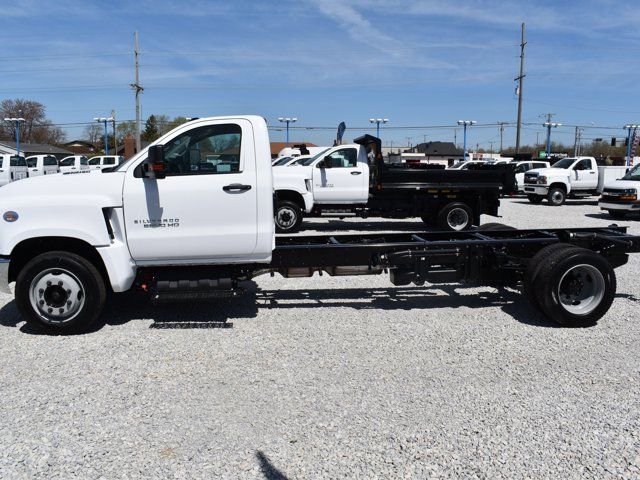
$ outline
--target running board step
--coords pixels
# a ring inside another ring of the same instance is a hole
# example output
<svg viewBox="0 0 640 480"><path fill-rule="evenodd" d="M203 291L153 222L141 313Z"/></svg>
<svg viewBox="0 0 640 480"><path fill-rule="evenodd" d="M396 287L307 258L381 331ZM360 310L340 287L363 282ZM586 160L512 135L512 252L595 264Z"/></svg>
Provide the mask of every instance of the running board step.
<svg viewBox="0 0 640 480"><path fill-rule="evenodd" d="M191 301L207 301L222 298L236 297L241 295L244 293L244 289L240 288L224 290L194 291L166 291L162 292L158 291L152 293L152 303L165 303Z"/></svg>

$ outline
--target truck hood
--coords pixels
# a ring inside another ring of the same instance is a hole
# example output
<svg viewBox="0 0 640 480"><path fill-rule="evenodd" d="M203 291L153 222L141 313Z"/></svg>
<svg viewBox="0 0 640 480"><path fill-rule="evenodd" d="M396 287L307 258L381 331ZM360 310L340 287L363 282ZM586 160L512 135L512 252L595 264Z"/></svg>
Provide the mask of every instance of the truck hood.
<svg viewBox="0 0 640 480"><path fill-rule="evenodd" d="M538 169L533 169L525 172L526 175L537 174L541 176L554 177L562 177L564 178L569 176L570 169L554 168L542 168Z"/></svg>
<svg viewBox="0 0 640 480"><path fill-rule="evenodd" d="M100 207L122 207L122 194L124 178L124 172L97 173L93 174L88 171L84 173L45 175L22 180L10 183L0 189L0 205L6 209L15 209L19 206L54 205L62 206L93 205Z"/></svg>
<svg viewBox="0 0 640 480"><path fill-rule="evenodd" d="M604 187L606 189L635 189L640 190L640 181L630 180L616 180L611 182L607 182Z"/></svg>

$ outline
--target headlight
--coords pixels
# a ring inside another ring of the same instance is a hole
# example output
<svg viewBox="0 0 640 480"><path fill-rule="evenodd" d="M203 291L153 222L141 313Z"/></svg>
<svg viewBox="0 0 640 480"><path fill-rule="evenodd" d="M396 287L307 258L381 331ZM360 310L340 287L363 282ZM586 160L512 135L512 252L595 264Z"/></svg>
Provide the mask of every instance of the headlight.
<svg viewBox="0 0 640 480"><path fill-rule="evenodd" d="M637 190L635 189L625 189L622 194L619 198L621 200L633 201L637 200Z"/></svg>
<svg viewBox="0 0 640 480"><path fill-rule="evenodd" d="M543 185L547 183L547 177L545 176L538 176L537 183Z"/></svg>

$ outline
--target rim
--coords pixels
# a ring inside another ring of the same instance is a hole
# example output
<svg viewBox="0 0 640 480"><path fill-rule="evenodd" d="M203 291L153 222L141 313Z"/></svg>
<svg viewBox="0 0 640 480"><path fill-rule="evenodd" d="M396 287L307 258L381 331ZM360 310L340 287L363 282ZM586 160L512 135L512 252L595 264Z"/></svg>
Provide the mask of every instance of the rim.
<svg viewBox="0 0 640 480"><path fill-rule="evenodd" d="M564 195L561 191L557 190L556 190L552 193L551 198L554 204L555 203L562 203L562 202L564 199Z"/></svg>
<svg viewBox="0 0 640 480"><path fill-rule="evenodd" d="M456 231L460 231L467 227L469 220L469 216L467 212L462 208L453 208L447 215L447 222L450 228Z"/></svg>
<svg viewBox="0 0 640 480"><path fill-rule="evenodd" d="M288 229L292 227L296 224L297 218L297 214L293 208L289 207L282 207L277 210L276 216L276 221L278 225L281 229Z"/></svg>
<svg viewBox="0 0 640 480"><path fill-rule="evenodd" d="M29 291L30 302L33 309L46 323L57 324L68 322L78 315L85 301L85 292L82 284L74 274L64 269L57 268L44 270L35 277L31 283Z"/></svg>
<svg viewBox="0 0 640 480"><path fill-rule="evenodd" d="M566 271L559 282L558 291L558 297L563 308L570 313L576 315L587 315L594 311L600 304L604 297L605 291L605 281L603 275L596 267L586 264L582 264L572 267Z"/></svg>

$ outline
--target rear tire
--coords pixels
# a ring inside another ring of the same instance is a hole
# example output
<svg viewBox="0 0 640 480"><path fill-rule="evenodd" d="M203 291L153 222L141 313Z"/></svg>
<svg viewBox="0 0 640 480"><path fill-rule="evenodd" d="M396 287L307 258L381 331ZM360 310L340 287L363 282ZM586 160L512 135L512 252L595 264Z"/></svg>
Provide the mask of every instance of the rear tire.
<svg viewBox="0 0 640 480"><path fill-rule="evenodd" d="M277 204L274 214L274 219L277 233L295 233L299 231L303 218L303 214L301 209L295 202L287 200L280 200Z"/></svg>
<svg viewBox="0 0 640 480"><path fill-rule="evenodd" d="M462 202L454 202L445 206L438 214L438 226L444 230L453 231L463 231L473 226L474 221L473 212L469 206Z"/></svg>
<svg viewBox="0 0 640 480"><path fill-rule="evenodd" d="M571 247L564 249L559 249L542 261L533 285L534 293L541 310L549 318L561 325L569 327L587 327L595 325L600 318L608 311L614 299L616 288L616 278L612 265L602 256L592 251L578 247Z"/></svg>
<svg viewBox="0 0 640 480"><path fill-rule="evenodd" d="M560 206L564 204L566 200L567 195L564 189L556 187L549 189L547 197L549 204L553 206Z"/></svg>
<svg viewBox="0 0 640 480"><path fill-rule="evenodd" d="M524 294L532 306L538 309L541 308L537 298L534 285L545 259L549 258L559 252L563 252L563 254L568 250L575 248L573 245L565 243L556 243L545 246L540 250L529 260L527 269L524 276L523 288L522 289Z"/></svg>
<svg viewBox="0 0 640 480"><path fill-rule="evenodd" d="M107 293L104 279L95 266L85 258L71 252L55 251L39 255L31 260L21 269L16 280L15 293L17 307L25 321L39 330L48 333L69 334L85 332L99 317L104 307Z"/></svg>
<svg viewBox="0 0 640 480"><path fill-rule="evenodd" d="M535 204L541 204L544 198L543 196L532 194L528 194L527 197L530 203Z"/></svg>

